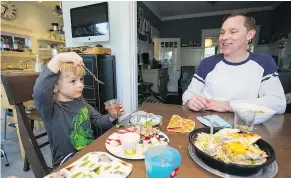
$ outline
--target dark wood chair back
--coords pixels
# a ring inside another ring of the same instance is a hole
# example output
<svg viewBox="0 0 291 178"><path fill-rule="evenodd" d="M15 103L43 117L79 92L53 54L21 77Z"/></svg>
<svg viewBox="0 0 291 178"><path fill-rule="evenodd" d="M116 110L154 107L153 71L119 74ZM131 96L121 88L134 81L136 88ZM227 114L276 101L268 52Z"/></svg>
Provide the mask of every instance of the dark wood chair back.
<svg viewBox="0 0 291 178"><path fill-rule="evenodd" d="M7 97L10 105L15 105L16 108L17 118L20 135L25 152L26 155L36 178L43 177L51 172L45 161L32 130L31 128L30 121L25 111L25 107L24 107L23 103L27 101L33 100L32 93L33 95L33 88L36 80L39 75L39 73L30 72L32 73L25 72L19 73L6 73L1 73L1 79L4 86Z"/></svg>

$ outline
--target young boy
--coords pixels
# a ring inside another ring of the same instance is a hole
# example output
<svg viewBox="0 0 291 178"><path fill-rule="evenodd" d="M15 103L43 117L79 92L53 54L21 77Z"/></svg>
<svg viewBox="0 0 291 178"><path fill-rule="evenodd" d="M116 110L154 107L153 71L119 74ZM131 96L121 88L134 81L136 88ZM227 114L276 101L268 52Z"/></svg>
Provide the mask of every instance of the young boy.
<svg viewBox="0 0 291 178"><path fill-rule="evenodd" d="M84 68L80 65L84 65L83 60L77 53L72 52L68 53L62 53L55 56L51 60L41 73L36 81L34 88L34 99L36 108L44 121L50 144L52 150L53 164L54 169L76 152L82 149L92 142L94 139L93 131L95 131L99 128L107 129L113 126L112 122L116 119L122 114L124 114L123 105L120 105L120 112L119 112L109 111L109 115L103 115L98 112L83 99L82 95L83 87L84 87L83 80L85 73Z"/></svg>

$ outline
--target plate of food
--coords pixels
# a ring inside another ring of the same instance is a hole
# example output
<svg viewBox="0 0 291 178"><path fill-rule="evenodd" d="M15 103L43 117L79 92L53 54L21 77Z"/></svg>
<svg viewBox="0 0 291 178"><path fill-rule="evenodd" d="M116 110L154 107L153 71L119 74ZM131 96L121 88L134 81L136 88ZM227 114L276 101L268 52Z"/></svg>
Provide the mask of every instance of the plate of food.
<svg viewBox="0 0 291 178"><path fill-rule="evenodd" d="M106 149L112 154L118 157L128 159L144 159L144 154L147 148L154 146L161 145L168 145L169 141L169 140L168 136L159 130L159 129L151 127L131 127L119 130L118 130L107 138L105 144Z"/></svg>
<svg viewBox="0 0 291 178"><path fill-rule="evenodd" d="M214 128L214 133L212 139L210 139L210 128L202 128L192 131L189 135L189 141L194 149L197 156L205 163L209 166L222 172L223 172L240 176L252 175L260 171L261 169L270 164L275 160L275 153L272 147L268 143L261 139L261 136L254 133L248 133L242 132L238 129L220 128ZM210 149L209 145L210 140L212 140L212 145Z"/></svg>
<svg viewBox="0 0 291 178"><path fill-rule="evenodd" d="M109 154L104 152L90 152L68 166L58 171L48 175L44 178L100 178L104 177L121 178L125 178L131 173L133 166L133 165L116 158Z"/></svg>
<svg viewBox="0 0 291 178"><path fill-rule="evenodd" d="M260 124L266 121L272 117L276 112L276 111L270 108L263 106L254 104L235 102L231 102L231 106L234 112L238 114L242 117L248 118L249 116L253 116L254 114L255 119L254 124Z"/></svg>

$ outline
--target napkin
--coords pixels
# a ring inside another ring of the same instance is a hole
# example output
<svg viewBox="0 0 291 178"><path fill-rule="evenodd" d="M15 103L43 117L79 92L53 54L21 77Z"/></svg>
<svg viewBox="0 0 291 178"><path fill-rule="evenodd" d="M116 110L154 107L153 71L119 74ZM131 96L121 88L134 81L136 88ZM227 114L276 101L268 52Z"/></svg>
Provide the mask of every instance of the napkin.
<svg viewBox="0 0 291 178"><path fill-rule="evenodd" d="M196 118L201 122L201 123L209 127L210 127L210 119L212 119L215 121L213 122L219 125L215 127L219 127L230 128L233 127L227 122L223 119L217 115L207 115L209 116L203 116L207 118L208 119L206 119L200 116Z"/></svg>

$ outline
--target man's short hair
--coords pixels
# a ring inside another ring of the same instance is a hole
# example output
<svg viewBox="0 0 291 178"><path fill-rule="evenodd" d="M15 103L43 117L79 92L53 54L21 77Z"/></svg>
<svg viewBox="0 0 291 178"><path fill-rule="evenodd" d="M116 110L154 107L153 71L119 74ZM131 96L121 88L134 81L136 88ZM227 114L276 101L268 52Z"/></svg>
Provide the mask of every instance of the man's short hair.
<svg viewBox="0 0 291 178"><path fill-rule="evenodd" d="M236 11L232 13L231 13L224 17L222 24L229 18L239 16L243 16L245 19L244 26L249 30L257 29L256 28L256 22L254 18L250 16L246 13L241 11Z"/></svg>

